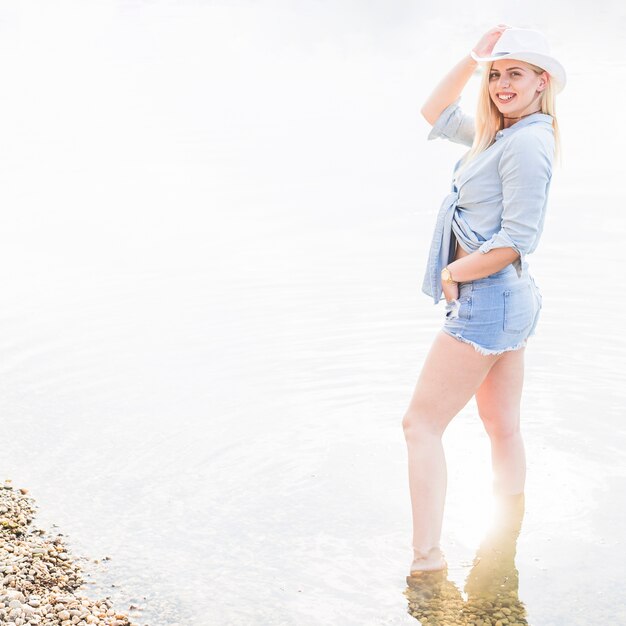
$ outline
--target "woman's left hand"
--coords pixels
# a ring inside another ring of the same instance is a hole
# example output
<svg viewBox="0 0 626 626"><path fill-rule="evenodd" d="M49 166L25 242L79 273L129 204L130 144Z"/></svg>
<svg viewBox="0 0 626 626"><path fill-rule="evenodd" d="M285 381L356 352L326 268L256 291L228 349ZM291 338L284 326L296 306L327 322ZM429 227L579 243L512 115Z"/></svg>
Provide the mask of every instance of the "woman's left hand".
<svg viewBox="0 0 626 626"><path fill-rule="evenodd" d="M442 288L444 297L448 303L459 298L459 290L458 283L456 282L441 281Z"/></svg>

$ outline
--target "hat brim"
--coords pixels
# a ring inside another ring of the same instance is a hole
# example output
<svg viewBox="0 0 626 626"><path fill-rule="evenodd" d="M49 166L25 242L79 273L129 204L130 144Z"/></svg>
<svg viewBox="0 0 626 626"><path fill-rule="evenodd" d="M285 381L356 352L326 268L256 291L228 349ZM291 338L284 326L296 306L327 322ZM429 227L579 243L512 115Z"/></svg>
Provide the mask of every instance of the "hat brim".
<svg viewBox="0 0 626 626"><path fill-rule="evenodd" d="M550 75L556 88L556 93L562 91L565 86L567 81L565 69L554 57L530 51L521 51L496 55L487 57L480 57L472 50L470 53L473 59L481 63L491 62L497 60L509 58L527 62L542 68Z"/></svg>

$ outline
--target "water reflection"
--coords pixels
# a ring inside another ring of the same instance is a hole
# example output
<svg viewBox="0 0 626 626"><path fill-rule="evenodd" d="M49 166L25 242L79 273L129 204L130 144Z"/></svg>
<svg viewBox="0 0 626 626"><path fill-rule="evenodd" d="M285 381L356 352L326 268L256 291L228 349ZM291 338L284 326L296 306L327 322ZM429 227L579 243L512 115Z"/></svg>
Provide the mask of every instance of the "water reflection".
<svg viewBox="0 0 626 626"><path fill-rule="evenodd" d="M408 601L408 613L423 624L445 626L485 626L490 625L528 626L526 610L518 595L519 583L519 573L515 565L516 546L524 514L524 493L516 496L500 496L496 498L495 516L492 526L483 539L473 561L473 565L464 585L465 598L455 583L448 579L447 570L436 572L422 572L407 577L408 588L403 592Z"/></svg>

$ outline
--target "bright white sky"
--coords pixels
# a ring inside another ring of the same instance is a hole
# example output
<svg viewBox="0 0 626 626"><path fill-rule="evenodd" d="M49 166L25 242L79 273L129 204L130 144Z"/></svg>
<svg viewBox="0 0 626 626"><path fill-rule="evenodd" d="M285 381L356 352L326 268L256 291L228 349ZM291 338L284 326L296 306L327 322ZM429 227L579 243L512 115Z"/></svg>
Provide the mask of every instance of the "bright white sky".
<svg viewBox="0 0 626 626"><path fill-rule="evenodd" d="M16 279L15 267L70 266L79 260L88 265L211 260L211 251L235 244L242 214L267 210L290 211L296 198L301 210L325 210L357 195L362 206L376 212L392 193L400 199L416 195L409 181L419 173L427 127L417 112L420 104L440 76L492 25L501 22L544 30L567 69L570 82L558 104L566 155L575 181L589 166L607 174L623 168L616 156L623 125L609 124L607 119L625 91L624 36L626 17L622 2L532 2L516 3L451 1L445 4L402 1L284 2L49 1L22 0L0 4L0 263ZM471 110L475 80L462 100ZM612 101L601 114L603 98ZM604 141L601 151L588 150Z"/></svg>

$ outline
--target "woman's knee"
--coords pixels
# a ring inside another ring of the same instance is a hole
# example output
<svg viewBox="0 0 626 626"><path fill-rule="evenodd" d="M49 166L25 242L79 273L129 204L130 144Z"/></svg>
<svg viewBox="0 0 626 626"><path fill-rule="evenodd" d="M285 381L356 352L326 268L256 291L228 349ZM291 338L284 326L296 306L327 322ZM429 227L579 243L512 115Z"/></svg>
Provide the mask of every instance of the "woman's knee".
<svg viewBox="0 0 626 626"><path fill-rule="evenodd" d="M429 416L426 412L411 410L405 413L402 420L402 428L406 439L425 441L434 438L441 438L443 433L440 426L435 419Z"/></svg>
<svg viewBox="0 0 626 626"><path fill-rule="evenodd" d="M519 413L511 414L501 413L496 416L490 416L488 417L481 415L480 416L486 432L491 439L503 440L512 438L520 435L520 418Z"/></svg>

